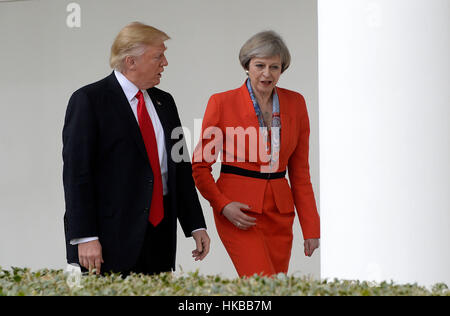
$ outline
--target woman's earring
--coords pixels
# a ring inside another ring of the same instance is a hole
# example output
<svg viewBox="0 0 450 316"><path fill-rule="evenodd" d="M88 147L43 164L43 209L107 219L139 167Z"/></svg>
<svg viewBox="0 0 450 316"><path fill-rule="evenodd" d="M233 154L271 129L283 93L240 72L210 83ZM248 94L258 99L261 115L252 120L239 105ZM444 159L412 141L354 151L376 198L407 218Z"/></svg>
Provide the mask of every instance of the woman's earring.
<svg viewBox="0 0 450 316"><path fill-rule="evenodd" d="M246 72L247 76L249 76L249 71L247 69Z"/></svg>

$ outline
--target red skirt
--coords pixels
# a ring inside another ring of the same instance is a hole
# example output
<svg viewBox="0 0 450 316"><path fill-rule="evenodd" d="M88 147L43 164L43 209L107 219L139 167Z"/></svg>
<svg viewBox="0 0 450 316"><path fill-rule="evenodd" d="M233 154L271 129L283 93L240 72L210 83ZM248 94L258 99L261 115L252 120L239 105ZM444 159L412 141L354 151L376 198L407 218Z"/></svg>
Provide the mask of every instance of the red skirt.
<svg viewBox="0 0 450 316"><path fill-rule="evenodd" d="M281 214L278 210L276 206L270 181L268 180L264 196L263 209L261 214L246 211L247 216L256 217L256 225L246 230L239 229L224 216L214 212L215 221L218 233L240 277L247 276L251 276L255 274L266 276L270 276L281 272L287 274L291 253L293 236L292 229L295 213Z"/></svg>

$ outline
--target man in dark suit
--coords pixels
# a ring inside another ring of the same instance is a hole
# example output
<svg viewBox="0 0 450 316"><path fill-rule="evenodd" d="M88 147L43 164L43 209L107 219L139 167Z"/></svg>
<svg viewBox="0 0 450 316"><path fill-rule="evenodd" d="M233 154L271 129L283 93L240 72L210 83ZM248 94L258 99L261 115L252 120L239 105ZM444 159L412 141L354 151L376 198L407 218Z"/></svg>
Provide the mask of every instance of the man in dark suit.
<svg viewBox="0 0 450 316"><path fill-rule="evenodd" d="M182 139L171 139L172 131L181 125L175 102L170 94L156 88L167 63L164 42L169 38L165 33L150 26L135 22L122 29L112 45L110 63L114 71L106 78L77 90L70 99L67 109L63 131L63 177L66 206L64 221L68 263L77 263L91 272L95 268L97 272L119 272L125 274L132 272L151 274L175 270L177 217L185 235L195 239L196 249L192 252L195 260L203 260L209 251L210 240L206 231L206 225L192 177L192 168L187 153L182 151L185 146L175 146L182 149L172 152L173 145ZM172 155L181 155L186 159L180 159Z"/></svg>

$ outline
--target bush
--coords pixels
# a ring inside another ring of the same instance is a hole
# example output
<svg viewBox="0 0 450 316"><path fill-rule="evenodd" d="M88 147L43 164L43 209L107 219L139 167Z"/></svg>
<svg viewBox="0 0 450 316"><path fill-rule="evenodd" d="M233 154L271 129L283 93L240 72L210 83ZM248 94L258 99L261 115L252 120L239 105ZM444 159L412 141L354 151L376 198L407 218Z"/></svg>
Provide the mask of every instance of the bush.
<svg viewBox="0 0 450 316"><path fill-rule="evenodd" d="M0 296L142 296L150 295L155 296L450 296L450 292L446 284L437 284L430 290L416 284L397 285L391 282L374 283L348 280L320 281L307 278L300 278L281 274L271 278L256 276L249 278L226 279L219 276L201 276L198 272L185 274L162 274L155 276L148 276L136 274L123 278L119 275L98 276L94 275L86 275L79 278L72 278L62 270L40 270L32 272L30 269L16 268L9 270L0 269Z"/></svg>

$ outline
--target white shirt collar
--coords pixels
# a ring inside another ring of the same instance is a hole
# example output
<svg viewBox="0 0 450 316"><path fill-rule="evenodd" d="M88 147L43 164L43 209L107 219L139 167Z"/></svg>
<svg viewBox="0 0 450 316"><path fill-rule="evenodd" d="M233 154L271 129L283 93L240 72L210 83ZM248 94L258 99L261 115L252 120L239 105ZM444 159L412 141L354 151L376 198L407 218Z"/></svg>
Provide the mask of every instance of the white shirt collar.
<svg viewBox="0 0 450 316"><path fill-rule="evenodd" d="M114 73L127 98L130 103L133 98L134 98L139 90L133 83L129 80L120 72L114 69Z"/></svg>

